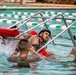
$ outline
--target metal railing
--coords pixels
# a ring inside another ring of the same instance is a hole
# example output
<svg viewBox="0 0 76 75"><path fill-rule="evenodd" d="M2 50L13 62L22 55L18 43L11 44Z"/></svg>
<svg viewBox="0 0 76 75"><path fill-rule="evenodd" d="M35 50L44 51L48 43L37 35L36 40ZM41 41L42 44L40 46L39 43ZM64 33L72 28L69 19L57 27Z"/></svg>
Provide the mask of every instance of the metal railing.
<svg viewBox="0 0 76 75"><path fill-rule="evenodd" d="M44 25L44 23L46 23L55 18L58 16L62 16L62 14L57 14L59 15L53 16L50 18L46 20L35 26L25 31L19 35L15 37L18 37L30 31L31 30L36 28L42 25Z"/></svg>
<svg viewBox="0 0 76 75"><path fill-rule="evenodd" d="M35 18L41 18L48 19L52 17L49 16L41 16L43 17L37 16L32 17ZM64 17L65 20L76 20L76 18L70 18ZM56 19L64 19L61 17L56 17Z"/></svg>
<svg viewBox="0 0 76 75"><path fill-rule="evenodd" d="M65 24L63 24L67 27L68 26L66 20L76 20L76 18L67 18L62 15L61 14L62 17L59 16L55 18L58 19L63 19L63 20ZM68 32L74 45L75 47L76 43L75 45L75 39L74 41L73 35L70 28L69 27ZM39 16L34 16L34 18L41 18L48 19L52 17L49 16L45 16L47 17L43 16L41 17ZM70 38L65 38L68 39ZM56 44L58 43L53 43ZM61 35L60 37L62 37ZM62 45L63 45L63 44L62 43Z"/></svg>
<svg viewBox="0 0 76 75"><path fill-rule="evenodd" d="M76 21L74 22L70 25L67 27L65 28L67 29L65 29L56 36L51 40L48 41L45 45L40 48L37 52L44 48L45 47L53 41L63 33L76 23Z"/></svg>
<svg viewBox="0 0 76 75"><path fill-rule="evenodd" d="M55 18L56 19L57 17L58 19L63 19L65 24L66 28L69 26L67 25L66 20L70 18L64 18L64 16L62 14L59 14L55 16L52 16L52 17L45 17L41 14L41 12L39 12L35 14L34 15L27 18L26 19L24 19L17 23L13 25L10 26L10 27L8 27L9 29L11 27L20 24L17 28L17 29L20 28L23 25L25 24L25 27L28 29L14 38L19 38L22 35L30 31L29 31L38 27L42 25L45 25L46 26L46 28L48 28L46 24L48 22L51 20ZM40 23L40 24L38 24L35 26L31 28L29 30L28 27L26 25L27 22L30 21L32 18L37 18L38 17L38 18L42 18L43 22ZM70 36L74 46L76 46L75 40L74 41L73 35L70 29L70 27L67 29ZM39 13L41 17L37 16ZM58 18L58 16L62 16L60 18ZM54 40L52 41L54 45ZM46 20L43 19L46 18ZM20 24L21 22L22 24ZM52 36L51 39L52 39ZM74 19L75 20L75 19ZM22 22L23 22L23 23ZM60 35L59 35L60 36Z"/></svg>
<svg viewBox="0 0 76 75"><path fill-rule="evenodd" d="M15 37L17 38L26 33L33 29L34 29L42 25L43 25L53 19L59 17L57 16L61 16L64 21L66 27L68 27L68 26L64 17L62 14L58 14L58 15L51 17L48 19L35 26L25 31L19 35ZM75 41L73 37L73 35L70 29L71 28L67 29L72 41L74 46L76 45ZM25 22L26 23L28 20ZM33 17L34 17L34 16L33 15ZM21 24L21 26L22 26L22 25ZM52 38L51 37L51 39L52 39ZM54 44L54 41L53 42Z"/></svg>
<svg viewBox="0 0 76 75"><path fill-rule="evenodd" d="M26 24L26 23L36 16L37 15L41 14L39 15L42 17L44 16L40 13L42 12L38 12L32 16L28 16L30 17L24 19L20 21L15 24L8 27L6 28L10 28L14 26L19 26L15 29L19 29L23 24L24 26L24 23L27 30L28 28ZM48 28L46 24L47 23L44 23L46 28ZM44 18L41 19L44 21ZM22 23L22 24L21 25L21 23Z"/></svg>

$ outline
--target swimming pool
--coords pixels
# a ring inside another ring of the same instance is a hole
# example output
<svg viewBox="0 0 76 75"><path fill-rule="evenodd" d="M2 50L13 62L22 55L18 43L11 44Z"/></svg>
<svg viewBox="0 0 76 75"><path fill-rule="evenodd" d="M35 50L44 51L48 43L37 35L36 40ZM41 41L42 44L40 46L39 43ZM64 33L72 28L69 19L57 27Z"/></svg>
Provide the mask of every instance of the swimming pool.
<svg viewBox="0 0 76 75"><path fill-rule="evenodd" d="M12 74L17 75L27 75L25 74L30 75L62 75L60 74L65 75L75 75L76 73L76 67L75 69L76 64L72 63L69 63L66 61L70 60L74 60L71 58L63 58L57 57L57 59L58 61L53 60L51 61L41 60L43 61L37 62L37 66L38 65L36 69L20 68L21 69L17 68L9 68L14 64L10 62L6 59L11 53L15 49L16 45L14 45L14 41L13 41L11 42L8 44L8 43L5 45L0 44L0 73L1 75L5 74L10 75L10 74L14 75ZM12 9L13 10L9 9L6 9L8 10L0 10L0 26L3 27L7 27L18 22L19 21L30 16L31 15L32 15L38 12L39 11L45 16L48 17L46 16L51 16L51 17L56 15L58 14L62 14L66 17L72 18L76 18L76 10L50 10L52 9L48 10L21 10L17 9L18 10L14 9L16 10ZM73 44L71 40L64 39L67 38L71 39L70 38L68 32L67 31L63 33L62 36L64 38L60 38L60 37L55 40L54 41L59 43L71 45L71 47L63 46L59 45L55 45L52 43L48 45L47 49L55 53L60 55L65 56L69 53L70 53L71 49L73 48ZM59 19L53 19L53 20L48 22L47 25L50 30L52 34L52 38L59 33L66 27L63 26L65 26L63 21ZM37 18L30 20L27 24L28 28L32 28L31 27L36 25L42 22L42 19L38 18ZM38 33L42 28L46 28L43 26L41 26L35 29ZM73 33L74 34L76 33L75 29L76 31L76 26L74 26L71 28ZM68 25L72 23L73 22L75 21L73 20L67 20L67 23ZM24 26L19 29L25 30ZM63 63L59 62L62 61L63 61ZM49 25L50 24L52 25Z"/></svg>

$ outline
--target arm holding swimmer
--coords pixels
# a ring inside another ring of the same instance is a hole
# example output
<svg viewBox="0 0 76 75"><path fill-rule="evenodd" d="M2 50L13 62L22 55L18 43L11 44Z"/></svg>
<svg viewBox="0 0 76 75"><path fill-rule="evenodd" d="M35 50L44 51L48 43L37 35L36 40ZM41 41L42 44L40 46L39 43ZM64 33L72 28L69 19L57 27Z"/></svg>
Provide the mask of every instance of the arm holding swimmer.
<svg viewBox="0 0 76 75"><path fill-rule="evenodd" d="M17 55L19 51L16 50L10 55L13 56Z"/></svg>
<svg viewBox="0 0 76 75"><path fill-rule="evenodd" d="M70 53L71 54L69 54L66 56L62 56L54 53L50 51L46 50L46 51L49 56L52 55L53 55L65 58L66 57L75 57L75 55Z"/></svg>
<svg viewBox="0 0 76 75"><path fill-rule="evenodd" d="M40 56L44 58L41 59L46 58L42 55L41 55L38 53L36 51L40 48L38 44L39 44L38 41L39 41L39 37L36 35L32 36L29 40L29 41L32 45L32 48L36 49L35 50L35 53L40 55ZM46 51L48 55L52 55L55 54L47 50ZM32 49L32 50L33 50L34 49Z"/></svg>
<svg viewBox="0 0 76 75"><path fill-rule="evenodd" d="M33 35L29 40L30 43L34 48L36 52L40 47L39 44L39 37L37 35Z"/></svg>
<svg viewBox="0 0 76 75"><path fill-rule="evenodd" d="M34 47L32 45L30 49L30 51L34 54L32 55L36 55L36 59L37 57L39 61L40 60L47 58L46 57L36 52Z"/></svg>
<svg viewBox="0 0 76 75"><path fill-rule="evenodd" d="M39 37L38 38L36 34L35 36L33 36L29 39L29 43L30 41L32 45L36 45L34 46L33 46L35 49L35 51L38 49L35 48L38 48L37 45L38 45L38 41ZM47 52L48 56L53 55L57 56L64 57L64 56L59 55L52 52L48 50L46 50L46 54ZM74 57L74 55L72 54L67 55L69 56L65 56L68 57ZM36 52L36 53L37 53L38 52Z"/></svg>
<svg viewBox="0 0 76 75"><path fill-rule="evenodd" d="M18 49L16 49L12 55L7 59L12 62L17 62L15 63L20 62L36 62L40 60L41 60L40 57L36 52L34 48L34 47L29 44L28 44L28 47L24 47L27 46L27 45L27 44L22 41L20 46L20 44L19 43ZM28 55L29 50L30 51L34 54L32 55ZM20 55L18 57L17 55L19 51ZM24 44L25 46L23 46ZM26 48L26 49L25 50L25 48ZM25 44L26 44L26 45L25 45Z"/></svg>

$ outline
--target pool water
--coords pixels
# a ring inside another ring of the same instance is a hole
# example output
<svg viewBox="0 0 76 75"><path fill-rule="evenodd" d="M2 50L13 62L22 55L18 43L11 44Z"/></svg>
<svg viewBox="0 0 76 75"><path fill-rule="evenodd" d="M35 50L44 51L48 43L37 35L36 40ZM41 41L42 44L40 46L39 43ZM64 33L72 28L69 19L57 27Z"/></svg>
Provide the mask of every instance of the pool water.
<svg viewBox="0 0 76 75"><path fill-rule="evenodd" d="M34 64L35 63L30 63L33 65L37 64L37 67L29 69L30 68L11 68L11 67L14 63L8 61L7 58L14 50L16 48L16 44L14 44L15 42L14 40L9 42L9 44L7 41L6 39L6 45L0 44L0 75L11 75L9 74L14 75L75 75L76 73L76 65L75 63L71 63L67 61L71 61L75 58L66 58L54 56L56 57L56 60L48 60L50 61L44 60L40 61ZM51 17L56 15L59 14L63 14L65 18L66 17L71 18L76 18L76 10L15 10L8 9L6 10L0 10L0 26L3 27L7 27L16 23L25 18L28 18L29 16L34 14L38 12L38 11L42 11L40 12L45 16L51 16ZM58 45L53 45L55 44L51 43L47 46L47 49L55 53L56 54L58 54L62 56L67 56L71 51L73 47L73 44L71 40L69 40L64 38L68 38L70 39L70 37L68 33L68 31L64 32L61 36L63 37L61 38L59 37L53 41L61 44L71 45L70 46L70 47ZM47 25L52 34L52 38L56 36L58 34L65 28L62 27L66 25L64 24L63 20L55 19L52 20L48 22L47 21ZM42 22L42 19L38 18L36 18L31 20L25 25L27 25L29 29L30 28L37 25L38 24ZM75 29L76 31L76 26L74 25L71 29L73 34L75 34L76 33ZM35 29L38 32L42 29L46 28L44 27L46 26L41 26ZM75 21L73 20L67 20L67 24L69 25L73 22ZM22 30L26 30L25 26L23 26L19 29Z"/></svg>

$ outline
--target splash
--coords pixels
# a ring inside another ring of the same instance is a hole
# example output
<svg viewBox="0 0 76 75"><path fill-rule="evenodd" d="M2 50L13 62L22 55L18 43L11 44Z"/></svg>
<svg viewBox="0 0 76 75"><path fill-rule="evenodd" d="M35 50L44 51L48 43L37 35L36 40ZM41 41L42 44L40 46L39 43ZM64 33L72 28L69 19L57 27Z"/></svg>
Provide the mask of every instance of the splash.
<svg viewBox="0 0 76 75"><path fill-rule="evenodd" d="M8 42L9 41L5 40L6 44L2 44L2 40L0 40L0 53L5 53L6 55L10 55L15 49L17 45L16 41L13 40Z"/></svg>

